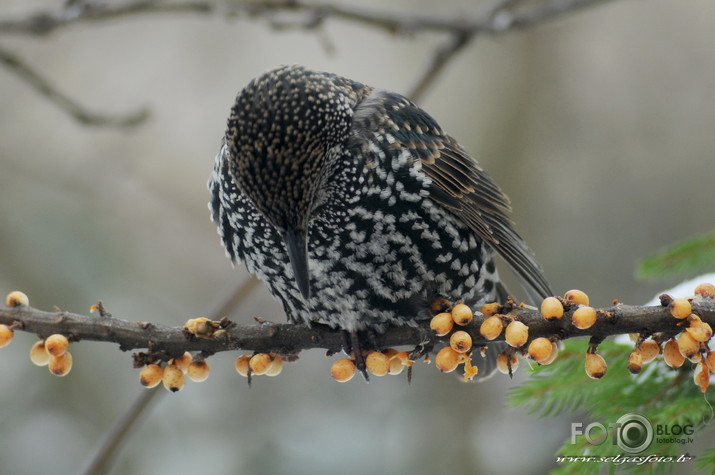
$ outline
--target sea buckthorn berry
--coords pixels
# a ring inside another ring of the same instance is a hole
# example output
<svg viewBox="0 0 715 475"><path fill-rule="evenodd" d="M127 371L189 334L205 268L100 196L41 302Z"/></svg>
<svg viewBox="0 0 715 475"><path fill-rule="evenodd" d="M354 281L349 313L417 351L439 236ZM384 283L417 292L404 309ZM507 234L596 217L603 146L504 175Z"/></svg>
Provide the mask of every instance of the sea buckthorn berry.
<svg viewBox="0 0 715 475"><path fill-rule="evenodd" d="M214 334L220 327L218 323L212 321L208 318L204 317L197 318L188 320L184 325L184 327L188 333L192 334L198 337L207 338L214 336Z"/></svg>
<svg viewBox="0 0 715 475"><path fill-rule="evenodd" d="M581 306L575 310L572 316L572 322L574 326L580 329L588 329L596 323L597 319L597 314L596 310L589 306Z"/></svg>
<svg viewBox="0 0 715 475"><path fill-rule="evenodd" d="M163 375L163 371L162 367L157 364L150 364L142 368L139 376L140 384L148 388L153 388L162 382Z"/></svg>
<svg viewBox="0 0 715 475"><path fill-rule="evenodd" d="M272 377L278 376L282 372L283 364L283 358L280 356L275 356L272 363L264 375Z"/></svg>
<svg viewBox="0 0 715 475"><path fill-rule="evenodd" d="M8 307L29 306L29 299L26 294L20 291L12 291L7 295L6 299L6 303Z"/></svg>
<svg viewBox="0 0 715 475"><path fill-rule="evenodd" d="M551 342L552 347L551 352L549 356L545 361L539 363L543 365L548 365L552 363L556 358L558 354L559 348L557 343L555 342Z"/></svg>
<svg viewBox="0 0 715 475"><path fill-rule="evenodd" d="M504 326L502 321L498 316L492 316L484 320L484 321L480 327L480 333L488 340L492 340L496 338L500 335L502 331Z"/></svg>
<svg viewBox="0 0 715 475"><path fill-rule="evenodd" d="M642 363L648 363L656 358L660 354L661 350L660 345L656 341L652 340L647 340L642 343L640 350L641 355L642 359Z"/></svg>
<svg viewBox="0 0 715 475"><path fill-rule="evenodd" d="M517 369L519 364L519 360L516 354L512 354L510 355L505 352L501 352L497 358L497 368L501 373L505 374L509 374L509 366L511 366L511 373L513 374Z"/></svg>
<svg viewBox="0 0 715 475"><path fill-rule="evenodd" d="M697 366L694 372L693 378L696 385L700 387L701 392L705 393L710 383L710 372L705 362L700 362Z"/></svg>
<svg viewBox="0 0 715 475"><path fill-rule="evenodd" d="M187 375L192 381L196 382L200 382L205 381L208 377L210 372L210 368L208 364L205 360L197 361L199 360L193 360L189 365L187 371Z"/></svg>
<svg viewBox="0 0 715 475"><path fill-rule="evenodd" d="M472 348L472 339L470 334L461 330L454 333L450 338L450 345L453 350L459 353L465 353Z"/></svg>
<svg viewBox="0 0 715 475"><path fill-rule="evenodd" d="M685 298L677 298L673 299L669 305L669 309L672 316L678 319L684 319L688 317L692 312L692 307L690 301Z"/></svg>
<svg viewBox="0 0 715 475"><path fill-rule="evenodd" d="M481 306L480 311L485 317L490 317L494 315L498 314L500 308L500 304L496 302L490 302L492 303L487 303Z"/></svg>
<svg viewBox="0 0 715 475"><path fill-rule="evenodd" d="M388 373L390 366L389 359L384 353L375 351L368 354L365 359L365 365L367 370L374 375L380 377L384 376Z"/></svg>
<svg viewBox="0 0 715 475"><path fill-rule="evenodd" d="M635 349L630 353L627 367L629 371L633 374L638 374L642 371L643 361L641 351L637 349Z"/></svg>
<svg viewBox="0 0 715 475"><path fill-rule="evenodd" d="M663 350L663 357L666 364L672 368L676 369L681 367L685 361L685 357L680 353L678 342L674 339L670 339L665 343Z"/></svg>
<svg viewBox="0 0 715 475"><path fill-rule="evenodd" d="M577 305L582 305L586 306L589 305L589 299L588 295L584 292L577 289L573 289L568 291L564 295L564 299L569 301Z"/></svg>
<svg viewBox="0 0 715 475"><path fill-rule="evenodd" d="M697 359L696 356L699 355L700 347L700 342L694 339L690 333L686 331L681 333L678 340L678 344L680 353L686 358L692 360L693 358Z"/></svg>
<svg viewBox="0 0 715 475"><path fill-rule="evenodd" d="M53 334L45 339L45 348L47 352L50 356L58 357L62 355L68 350L69 344L69 340L64 335L60 334Z"/></svg>
<svg viewBox="0 0 715 475"><path fill-rule="evenodd" d="M45 366L48 364L50 356L47 352L44 345L44 340L36 341L31 348L30 353L30 358L33 364L40 366Z"/></svg>
<svg viewBox="0 0 715 475"><path fill-rule="evenodd" d="M541 363L545 361L550 357L552 350L552 342L547 338L541 337L535 339L529 344L528 351L530 357L538 363Z"/></svg>
<svg viewBox="0 0 715 475"><path fill-rule="evenodd" d="M333 379L341 383L346 382L353 378L356 372L356 365L352 360L347 358L343 358L336 361L332 364L331 369L331 375Z"/></svg>
<svg viewBox="0 0 715 475"><path fill-rule="evenodd" d="M715 372L715 352L711 351L707 351L705 362L709 368L711 372Z"/></svg>
<svg viewBox="0 0 715 475"><path fill-rule="evenodd" d="M400 353L398 353L389 358L390 364L388 373L391 375L398 375L403 371L406 366L403 361L400 357Z"/></svg>
<svg viewBox="0 0 715 475"><path fill-rule="evenodd" d="M236 358L235 363L235 367L237 372L242 376L247 377L250 369L249 362L251 358L251 354L245 354Z"/></svg>
<svg viewBox="0 0 715 475"><path fill-rule="evenodd" d="M589 353L586 355L585 368L586 374L593 379L600 379L606 374L607 370L607 365L605 361L601 355L594 353Z"/></svg>
<svg viewBox="0 0 715 475"><path fill-rule="evenodd" d="M702 283L697 286L694 293L702 297L709 298L715 298L715 285L708 283Z"/></svg>
<svg viewBox="0 0 715 475"><path fill-rule="evenodd" d="M0 348L8 345L14 336L14 331L9 326L4 324L0 324Z"/></svg>
<svg viewBox="0 0 715 475"><path fill-rule="evenodd" d="M515 320L509 323L506 328L505 333L505 337L506 341L510 346L518 348L524 345L528 340L528 327L524 323Z"/></svg>
<svg viewBox="0 0 715 475"><path fill-rule="evenodd" d="M454 325L454 321L451 313L445 313L447 312L438 314L431 319L430 324L431 329L435 332L437 336L443 336L448 334L452 330Z"/></svg>
<svg viewBox="0 0 715 475"><path fill-rule="evenodd" d="M563 317L564 311L563 306L559 300L555 297L546 297L542 302L540 307L543 318L550 321L559 319Z"/></svg>
<svg viewBox="0 0 715 475"><path fill-rule="evenodd" d="M470 323L473 319L473 313L470 307L461 303L454 306L451 313L452 317L454 321L457 325L464 326Z"/></svg>
<svg viewBox="0 0 715 475"><path fill-rule="evenodd" d="M180 358L173 359L173 363L176 364L185 374L187 371L189 366L193 360L192 356L189 352L185 352Z"/></svg>
<svg viewBox="0 0 715 475"><path fill-rule="evenodd" d="M450 347L446 346L441 349L437 354L435 358L435 364L438 369L443 372L447 373L451 372L455 370L459 364L460 360L460 354L455 351Z"/></svg>
<svg viewBox="0 0 715 475"><path fill-rule="evenodd" d="M253 374L258 375L262 375L266 373L271 365L273 361L273 359L270 354L264 353L257 353L250 358L249 365Z"/></svg>
<svg viewBox="0 0 715 475"><path fill-rule="evenodd" d="M699 317L697 319L693 319L686 330L696 341L701 342L707 342L712 336L712 329L708 323L701 321Z"/></svg>
<svg viewBox="0 0 715 475"><path fill-rule="evenodd" d="M180 390L184 387L185 383L185 379L184 372L178 365L174 364L168 364L164 369L162 379L162 383L166 389L172 392L176 392Z"/></svg>
<svg viewBox="0 0 715 475"><path fill-rule="evenodd" d="M61 355L56 357L51 355L48 362L48 368L50 372L56 376L61 377L66 376L71 371L73 362L72 355L68 352L66 352Z"/></svg>

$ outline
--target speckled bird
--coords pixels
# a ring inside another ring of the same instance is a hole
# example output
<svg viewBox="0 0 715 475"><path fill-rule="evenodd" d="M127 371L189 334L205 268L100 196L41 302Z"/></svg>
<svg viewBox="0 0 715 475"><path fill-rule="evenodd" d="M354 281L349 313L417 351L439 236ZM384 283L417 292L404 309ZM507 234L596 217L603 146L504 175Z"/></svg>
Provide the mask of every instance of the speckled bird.
<svg viewBox="0 0 715 475"><path fill-rule="evenodd" d="M400 94L379 89L333 74L309 70L301 66L284 66L269 71L252 81L239 93L229 115L225 136L209 181L212 214L228 256L233 262L242 261L283 305L289 321L326 324L355 336L366 331L382 332L390 326L409 325L430 318L429 304L439 298L462 301L474 307L504 297L493 258L497 252L519 277L532 300L552 294L540 267L509 219L510 201L476 161L423 110Z"/></svg>

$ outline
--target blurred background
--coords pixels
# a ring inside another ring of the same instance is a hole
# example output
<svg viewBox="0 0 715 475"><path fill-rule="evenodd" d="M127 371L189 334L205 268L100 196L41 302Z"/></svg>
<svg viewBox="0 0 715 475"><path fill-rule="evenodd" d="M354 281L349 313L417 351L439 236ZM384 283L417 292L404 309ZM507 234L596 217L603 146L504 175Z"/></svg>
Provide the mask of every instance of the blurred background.
<svg viewBox="0 0 715 475"><path fill-rule="evenodd" d="M88 128L77 123L7 70L0 67L0 291L25 290L34 307L86 313L100 298L116 317L175 325L205 313L247 277L243 267L231 268L209 216L206 184L235 94L252 78L275 65L299 63L393 91L407 92L444 36L427 33L405 38L344 21L328 21L320 31L273 31L261 20L227 19L220 15L148 15L65 28L47 37L0 36L0 43L91 110L124 114L149 106L152 118L135 129ZM613 1L525 31L482 37L456 57L419 103L478 160L512 198L516 226L536 253L556 291L584 288L596 305L607 305L614 299L639 304L677 281L639 282L633 276L638 260L684 237L711 230L715 222L715 4L709 0ZM416 366L411 386L400 376L337 384L329 376L330 359L318 350L304 353L277 378L256 377L252 388L233 370L234 353L211 357L212 375L207 381L161 397L120 454L114 473L292 473L541 473L555 466L553 454L583 415L570 413L548 421L507 406L507 394L518 381L499 376L484 384L466 385L423 364ZM88 462L106 432L141 391L130 357L112 345L84 342L73 346L74 370L61 380L30 364L27 353L35 337L19 332L11 345L0 353L0 458L4 473L76 473ZM484 2L423 0L385 4L374 0L359 5L440 16L476 16ZM283 322L281 307L260 286L230 317L247 324L255 316ZM54 1L0 1L0 18L17 18L43 7L57 8Z"/></svg>

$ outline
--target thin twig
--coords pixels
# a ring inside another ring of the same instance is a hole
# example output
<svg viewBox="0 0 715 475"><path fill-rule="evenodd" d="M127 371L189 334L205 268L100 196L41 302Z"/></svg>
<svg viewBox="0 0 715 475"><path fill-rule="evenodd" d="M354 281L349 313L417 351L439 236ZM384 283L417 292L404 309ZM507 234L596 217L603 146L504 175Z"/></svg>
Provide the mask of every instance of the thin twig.
<svg viewBox="0 0 715 475"><path fill-rule="evenodd" d="M115 458L129 434L135 429L138 422L145 419L141 417L148 409L153 400L166 392L156 388L149 390L143 389L130 408L120 418L108 433L100 448L93 457L84 473L88 475L98 475L108 473ZM214 319L218 319L230 313L242 303L251 293L255 289L258 281L252 277L234 289L209 315Z"/></svg>
<svg viewBox="0 0 715 475"><path fill-rule="evenodd" d="M133 127L145 121L150 116L147 108L125 115L110 115L91 112L69 97L55 88L49 80L36 72L17 56L0 47L0 62L35 90L83 125L94 126Z"/></svg>

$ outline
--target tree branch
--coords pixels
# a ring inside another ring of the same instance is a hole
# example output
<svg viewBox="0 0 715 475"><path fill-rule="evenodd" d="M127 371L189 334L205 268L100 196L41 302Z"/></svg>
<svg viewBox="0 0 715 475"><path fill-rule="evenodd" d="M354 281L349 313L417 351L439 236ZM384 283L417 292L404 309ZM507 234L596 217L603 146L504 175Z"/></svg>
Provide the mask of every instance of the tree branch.
<svg viewBox="0 0 715 475"><path fill-rule="evenodd" d="M55 88L49 80L36 72L17 56L0 47L0 62L40 94L82 124L89 126L100 126L131 127L139 125L149 117L149 109L142 109L126 115L112 115L90 112L77 102Z"/></svg>
<svg viewBox="0 0 715 475"><path fill-rule="evenodd" d="M43 37L62 29L81 24L98 23L137 16L186 14L195 15L219 14L231 18L241 17L262 19L275 29L297 28L309 30L319 28L327 19L338 19L380 29L392 34L409 35L424 32L449 33L449 40L435 50L415 82L406 95L416 101L420 101L428 89L456 55L470 44L480 33L498 34L517 28L525 28L585 7L607 2L612 0L548 0L531 4L517 0L497 0L475 19L467 19L460 16L442 18L426 15L415 15L360 8L344 5L293 0L242 1L175 1L136 0L120 3L66 2L64 9L39 11L26 17L0 19L0 34ZM138 125L148 117L148 111L144 109L125 116L114 116L90 112L52 86L50 82L32 70L17 57L0 48L0 62L23 79L32 87L82 124L94 126L111 126L126 127ZM293 14L295 18L277 18L282 14Z"/></svg>
<svg viewBox="0 0 715 475"><path fill-rule="evenodd" d="M67 312L46 312L27 306L13 307L0 306L0 323L15 325L15 329L37 334L42 338L59 332L75 340L91 340L118 343L121 350L145 349L161 358L178 357L186 351L201 352L206 356L219 352L237 350L294 355L302 350L320 348L335 354L342 350L343 336L340 332L321 325L308 326L297 324L261 322L257 325L237 325L225 319L221 323L225 331L220 336L209 338L197 338L186 333L182 327L171 327L143 322L133 322L109 316L89 316ZM567 309L563 318L552 322L544 320L536 308L515 306L506 309L505 318L520 320L529 327L529 338L557 336L561 339L588 336L598 341L613 335L633 333L664 333L672 336L682 331L681 321L672 317L666 306L632 306L619 304L599 311L597 323L587 330L580 330L573 326L570 318L575 308ZM447 339L438 337L430 329L427 321L415 327L396 327L376 336L376 344L383 348L405 346L429 348ZM693 312L710 325L715 327L715 299L694 299ZM472 323L462 328L471 334L475 346L491 343L479 334L479 328L486 317L476 314ZM494 341L504 340L503 334Z"/></svg>

